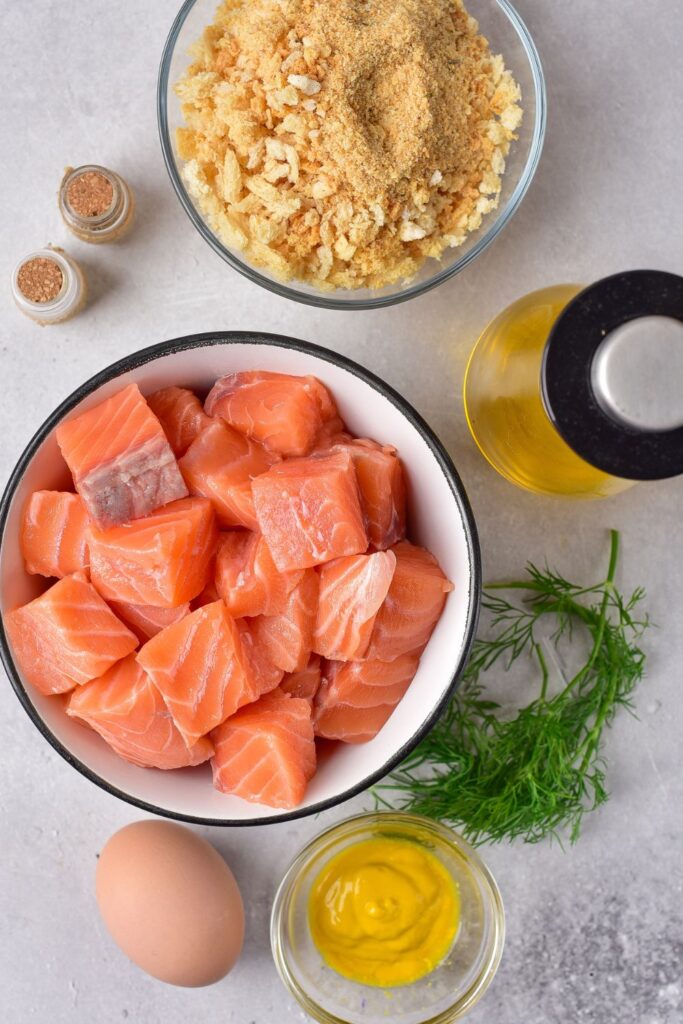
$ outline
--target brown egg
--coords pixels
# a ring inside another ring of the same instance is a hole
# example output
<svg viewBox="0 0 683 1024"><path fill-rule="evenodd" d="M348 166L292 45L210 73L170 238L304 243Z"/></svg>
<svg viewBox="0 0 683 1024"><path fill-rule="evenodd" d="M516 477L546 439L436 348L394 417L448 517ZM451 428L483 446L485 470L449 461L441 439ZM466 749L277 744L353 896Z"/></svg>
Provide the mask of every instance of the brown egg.
<svg viewBox="0 0 683 1024"><path fill-rule="evenodd" d="M240 892L229 866L208 842L185 827L170 822L147 820L127 825L111 837L101 852L96 872L96 895L102 917L110 933L123 952L137 965L152 976L173 985L195 987L209 985L223 978L233 967L241 952L244 932L244 913Z"/></svg>

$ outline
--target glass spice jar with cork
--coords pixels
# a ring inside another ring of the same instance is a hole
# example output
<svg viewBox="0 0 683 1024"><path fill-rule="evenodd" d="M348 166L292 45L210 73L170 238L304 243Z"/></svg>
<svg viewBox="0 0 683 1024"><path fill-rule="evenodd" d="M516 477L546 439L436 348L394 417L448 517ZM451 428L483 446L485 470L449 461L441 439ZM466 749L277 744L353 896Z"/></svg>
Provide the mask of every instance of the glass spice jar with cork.
<svg viewBox="0 0 683 1024"><path fill-rule="evenodd" d="M42 326L62 323L72 318L84 307L87 299L87 285L82 269L74 259L58 247L47 246L25 256L17 265L12 276L12 294L17 307L32 320Z"/></svg>
<svg viewBox="0 0 683 1024"><path fill-rule="evenodd" d="M135 203L132 190L120 175L99 165L84 165L77 168L67 168L59 189L58 200L61 216L69 230L81 240L90 243L118 242L129 230L133 222Z"/></svg>
<svg viewBox="0 0 683 1024"><path fill-rule="evenodd" d="M617 274L584 288L577 285L552 286L526 296L509 306L485 329L472 352L465 376L464 398L467 421L477 446L494 468L512 483L541 494L580 498L607 497L640 481L665 479L683 474L683 276L657 271L641 270Z"/></svg>

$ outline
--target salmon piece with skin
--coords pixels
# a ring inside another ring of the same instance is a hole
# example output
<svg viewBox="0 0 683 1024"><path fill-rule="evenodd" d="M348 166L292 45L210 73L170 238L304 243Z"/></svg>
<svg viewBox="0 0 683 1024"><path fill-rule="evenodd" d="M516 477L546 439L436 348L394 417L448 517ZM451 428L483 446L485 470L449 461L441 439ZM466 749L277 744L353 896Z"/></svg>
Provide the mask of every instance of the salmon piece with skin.
<svg viewBox="0 0 683 1024"><path fill-rule="evenodd" d="M260 689L251 660L244 648L239 627L227 611L222 601L204 606L159 633L142 647L136 658L160 692L177 728L188 746L192 745L244 705L258 698Z"/></svg>
<svg viewBox="0 0 683 1024"><path fill-rule="evenodd" d="M208 415L220 417L237 430L257 440L267 448L287 457L307 455L311 450L324 423L337 418L336 406L327 388L315 377L299 377L264 371L251 371L228 374L217 381L206 400L205 408Z"/></svg>
<svg viewBox="0 0 683 1024"><path fill-rule="evenodd" d="M260 647L272 663L285 672L297 672L306 667L312 648L318 603L319 581L317 573L313 570L306 570L301 581L290 593L283 612L275 616L261 616L251 620L251 628L256 645Z"/></svg>
<svg viewBox="0 0 683 1024"><path fill-rule="evenodd" d="M391 662L376 661L354 662L331 662L326 665L324 677L315 698L313 716L316 735L327 739L340 740L347 743L362 743L373 739L386 723L399 702L404 696L417 671L420 655L400 655Z"/></svg>
<svg viewBox="0 0 683 1024"><path fill-rule="evenodd" d="M66 692L104 674L113 664L132 652L138 645L137 637L114 614L83 573L75 573L60 580L33 601L6 614L4 624L17 665L29 683L46 695Z"/></svg>
<svg viewBox="0 0 683 1024"><path fill-rule="evenodd" d="M258 525L269 547L277 568L282 572L319 565L335 558L365 552L369 544L361 505L356 473L351 455L341 451L329 455L289 460L274 467L253 481L252 488Z"/></svg>
<svg viewBox="0 0 683 1024"><path fill-rule="evenodd" d="M215 578L216 588L231 615L237 617L280 614L285 609L288 596L302 578L305 570L295 570L281 574L276 567L267 544L261 535L253 532L233 531L221 535L216 561Z"/></svg>
<svg viewBox="0 0 683 1024"><path fill-rule="evenodd" d="M155 635L167 626L179 621L190 612L190 603L186 602L176 608L163 608L144 605L138 605L125 602L109 601L109 605L115 613L125 624L129 626L143 643Z"/></svg>
<svg viewBox="0 0 683 1024"><path fill-rule="evenodd" d="M80 687L71 694L66 710L68 715L84 722L100 735L118 755L136 766L168 770L198 765L208 760L215 752L209 738L202 738L188 748L176 727L159 692L149 677L132 654L113 665L103 676Z"/></svg>
<svg viewBox="0 0 683 1024"><path fill-rule="evenodd" d="M391 551L380 551L372 554L351 556L330 561L319 569L320 585L316 626L313 641L313 650L329 660L352 661L362 658L367 650L377 614L387 596L396 566L396 555Z"/></svg>
<svg viewBox="0 0 683 1024"><path fill-rule="evenodd" d="M305 668L298 672L286 674L280 684L282 691L294 697L307 700L312 703L321 683L322 662L318 654L312 654Z"/></svg>
<svg viewBox="0 0 683 1024"><path fill-rule="evenodd" d="M178 457L183 455L203 429L211 424L212 420L204 411L202 402L190 389L171 386L162 389L147 397L147 403L159 420L174 453Z"/></svg>
<svg viewBox="0 0 683 1024"><path fill-rule="evenodd" d="M105 599L162 608L177 608L198 595L207 584L218 539L218 531L212 506L207 499L192 497L174 502L144 518L106 530L91 526L89 537L91 579Z"/></svg>
<svg viewBox="0 0 683 1024"><path fill-rule="evenodd" d="M258 529L252 492L252 480L265 472L278 462L280 457L268 451L256 441L246 437L220 421L216 420L197 437L179 463L183 475L192 494L203 496L212 502L220 524L224 527L243 527L250 530Z"/></svg>
<svg viewBox="0 0 683 1024"><path fill-rule="evenodd" d="M404 541L391 548L396 557L396 569L385 601L377 615L366 657L389 662L404 654L423 651L442 613L447 595L453 588L433 555L425 549Z"/></svg>
<svg viewBox="0 0 683 1024"><path fill-rule="evenodd" d="M89 518L81 498L75 493L43 490L32 494L24 510L20 532L20 545L27 573L60 578L88 568L89 560L87 537Z"/></svg>
<svg viewBox="0 0 683 1024"><path fill-rule="evenodd" d="M56 430L56 439L89 515L100 528L111 527L146 515L174 500L185 497L188 492L172 450L160 422L149 407L135 384L130 384L105 401L83 413L61 423Z"/></svg>
<svg viewBox="0 0 683 1024"><path fill-rule="evenodd" d="M278 808L290 809L300 805L304 798L307 784L315 772L316 755L310 703L276 689L238 712L212 732L215 753L212 762L214 785L221 792L238 796L248 801Z"/></svg>

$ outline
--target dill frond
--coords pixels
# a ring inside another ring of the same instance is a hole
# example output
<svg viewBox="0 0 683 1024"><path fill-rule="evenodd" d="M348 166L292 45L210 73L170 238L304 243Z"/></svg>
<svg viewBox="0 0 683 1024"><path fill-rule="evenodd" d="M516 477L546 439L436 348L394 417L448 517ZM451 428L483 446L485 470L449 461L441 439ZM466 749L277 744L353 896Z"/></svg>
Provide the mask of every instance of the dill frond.
<svg viewBox="0 0 683 1024"><path fill-rule="evenodd" d="M579 836L585 814L604 803L608 796L601 739L619 707L631 708L631 694L643 674L645 657L637 642L649 621L637 612L645 594L641 587L626 598L616 590L614 582L619 552L619 534L611 530L610 563L604 581L586 588L572 583L555 571L529 564L524 580L488 586L482 604L489 617L489 631L476 641L458 691L441 720L403 764L381 786L381 801L459 826L473 844L518 839L532 843L566 834L573 843ZM523 656L535 660L540 678L538 696L513 717L496 702L486 699L482 676L500 663L506 671ZM584 663L554 696L549 694L549 672L538 627L541 621L552 621L552 643L574 644L576 627L587 633L590 651Z"/></svg>

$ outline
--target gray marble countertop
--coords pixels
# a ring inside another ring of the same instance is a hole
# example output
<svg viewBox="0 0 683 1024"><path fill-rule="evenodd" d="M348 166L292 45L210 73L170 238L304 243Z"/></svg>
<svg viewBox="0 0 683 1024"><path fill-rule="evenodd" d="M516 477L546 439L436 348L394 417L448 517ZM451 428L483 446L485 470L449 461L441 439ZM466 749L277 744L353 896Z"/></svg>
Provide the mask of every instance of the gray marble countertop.
<svg viewBox="0 0 683 1024"><path fill-rule="evenodd" d="M270 296L229 270L198 237L169 188L157 139L154 102L156 72L161 46L179 3L174 0L1 3L0 8L2 118L0 275L4 283L0 368L0 476L5 479L26 441L47 414L80 382L118 357L164 338L214 329L261 329L298 335L350 355L380 374L416 405L446 442L464 479L480 527L486 577L518 573L527 559L550 560L589 580L606 553L606 527L623 531L622 583L647 585L649 612L659 628L648 636L649 672L637 695L638 720L622 713L607 740L611 801L590 819L580 844L567 852L551 845L486 848L485 857L499 880L507 906L508 942L501 970L486 998L468 1019L474 1024L679 1024L683 1019L683 777L681 770L683 629L681 625L683 481L637 487L609 501L584 504L539 499L500 480L479 456L466 430L459 394L466 355L480 330L505 303L532 289L560 281L589 281L624 268L650 267L682 271L683 103L683 6L675 0L575 0L571 3L519 0L518 6L536 38L549 80L550 122L545 155L529 197L503 236L462 276L408 305L366 314L317 311ZM88 783L55 754L30 723L7 684L1 688L0 1000L4 1024L106 1024L126 1020L140 1024L222 1021L237 1024L293 1024L304 1019L275 976L267 940L267 916L274 889L293 852L324 825L368 804L361 799L314 820L257 830L204 830L232 864L244 893L249 920L245 954L231 976L212 988L194 991L169 988L141 974L112 946L97 917L92 887L96 854L113 830L141 815ZM53 198L64 166L92 161L115 167L132 183L139 197L138 226L126 244L96 251L65 236ZM93 292L88 312L62 327L40 330L13 309L7 285L13 264L25 251L48 242L65 243L86 266Z"/></svg>

